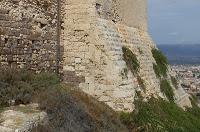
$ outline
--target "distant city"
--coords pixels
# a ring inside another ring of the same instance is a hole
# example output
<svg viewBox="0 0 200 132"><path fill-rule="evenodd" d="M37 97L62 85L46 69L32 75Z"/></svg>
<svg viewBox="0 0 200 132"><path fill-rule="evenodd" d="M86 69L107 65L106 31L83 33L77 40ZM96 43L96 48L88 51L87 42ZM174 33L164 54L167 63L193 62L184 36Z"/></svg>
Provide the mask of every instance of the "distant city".
<svg viewBox="0 0 200 132"><path fill-rule="evenodd" d="M174 65L173 64L172 69L175 73L176 71L177 77L181 85L185 90L187 92L190 94L197 95L199 98L200 96L200 65Z"/></svg>
<svg viewBox="0 0 200 132"><path fill-rule="evenodd" d="M179 44L169 45L164 44L162 45L158 45L158 47L165 55L167 57L169 62L172 66L172 70L177 73L177 77L182 87L184 88L187 93L195 95L200 99L200 44L193 44L183 45Z"/></svg>

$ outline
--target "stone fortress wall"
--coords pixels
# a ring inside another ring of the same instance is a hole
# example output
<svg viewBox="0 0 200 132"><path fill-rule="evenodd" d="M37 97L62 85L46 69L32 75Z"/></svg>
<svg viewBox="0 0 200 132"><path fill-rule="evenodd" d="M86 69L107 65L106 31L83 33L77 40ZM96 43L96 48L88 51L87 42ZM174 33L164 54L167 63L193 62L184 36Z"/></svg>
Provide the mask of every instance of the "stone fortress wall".
<svg viewBox="0 0 200 132"><path fill-rule="evenodd" d="M99 16L104 19L111 20L117 23L123 24L130 27L134 27L139 29L142 30L147 30L147 16L146 0L107 0L96 0L96 8Z"/></svg>
<svg viewBox="0 0 200 132"><path fill-rule="evenodd" d="M42 71L46 71L48 70L55 71L57 66L56 65L57 55L56 57L57 41L57 11L56 0L50 0L52 1L44 0L1 0L0 3L0 65L8 65L14 67L23 68L25 67L32 70L37 72Z"/></svg>
<svg viewBox="0 0 200 132"><path fill-rule="evenodd" d="M16 66L20 68L27 67L37 72L44 70L51 70L55 71L59 66L64 82L76 85L80 89L93 96L99 100L104 102L117 111L125 110L126 111L132 111L134 107L133 103L136 91L142 91L136 76L129 71L123 58L122 46L127 46L136 54L140 64L139 76L143 79L146 86L146 93L142 92L143 96L147 98L153 96L158 97L163 95L160 91L160 83L155 74L153 68L154 59L152 56L151 49L156 48L147 31L146 4L146 0L62 0L58 4L56 0L2 0L0 3L0 31L1 35L0 44L0 64L5 65ZM188 104L188 97L182 89L176 90L175 91L177 102L183 106ZM57 15L58 11L56 7L60 7L61 13ZM61 18L59 27L57 27L57 20ZM60 61L60 65L55 62Z"/></svg>
<svg viewBox="0 0 200 132"><path fill-rule="evenodd" d="M154 59L151 52L151 48L156 48L147 31L146 6L146 0L86 0L82 1L76 0L66 0L63 9L64 14L62 28L62 37L61 39L64 49L63 57L64 63L63 62L64 80L67 83L74 83L81 89L87 93L106 103L114 109L118 111L122 110L129 111L134 109L133 101L134 101L136 91L142 91L136 76L133 76L131 72L124 73L128 69L124 60L123 59L122 46L128 46L136 55L141 66L139 73L140 77L143 79L146 86L146 93L142 92L143 96L147 98L153 96L157 97L159 96L164 97L160 90L160 83L155 74L153 68ZM187 94L181 90L176 90L174 89L176 98L181 106L190 105L190 103ZM180 103L180 98L183 97L185 102Z"/></svg>

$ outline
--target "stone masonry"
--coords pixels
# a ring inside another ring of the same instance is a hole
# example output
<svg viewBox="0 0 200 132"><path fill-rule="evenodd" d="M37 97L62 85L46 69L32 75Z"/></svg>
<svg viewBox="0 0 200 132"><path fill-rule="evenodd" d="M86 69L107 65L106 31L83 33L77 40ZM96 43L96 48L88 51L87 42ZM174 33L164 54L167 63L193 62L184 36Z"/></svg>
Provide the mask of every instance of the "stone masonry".
<svg viewBox="0 0 200 132"><path fill-rule="evenodd" d="M61 40L64 48L63 58L63 63L64 81L67 83L72 83L76 85L85 92L92 95L97 98L97 99L106 103L114 109L118 111L122 110L129 111L134 109L133 101L134 101L136 91L142 91L137 81L137 79L130 71L126 72L128 69L124 60L123 59L122 46L128 46L136 55L141 66L139 73L140 77L144 80L147 88L145 94L143 91L142 93L144 97L148 98L152 96L156 97L160 96L165 98L160 89L160 83L155 74L153 68L154 59L152 56L151 49L156 48L147 31L146 6L146 0L86 0L82 1L78 0L66 0L63 6L62 10L64 13L62 27L62 36ZM178 103L182 106L191 104L186 93L180 90L179 91L174 88L176 99L185 98L184 103Z"/></svg>
<svg viewBox="0 0 200 132"><path fill-rule="evenodd" d="M56 70L56 49L57 43L57 27L56 29L57 21L56 0L50 0L52 1L44 0L2 0L0 3L0 65L8 65L12 67L24 68L25 67L34 71L40 72L41 71L45 71L49 70L54 71Z"/></svg>
<svg viewBox="0 0 200 132"><path fill-rule="evenodd" d="M6 65L22 67L26 67L39 72L45 70L51 70L55 71L59 66L60 72L63 76L63 81L77 86L81 90L93 96L99 100L106 103L116 111L132 111L134 108L133 102L135 98L136 91L141 91L146 100L152 96L165 98L160 89L160 83L155 74L153 68L154 59L151 52L152 48L157 48L148 33L147 29L146 6L146 0L61 0L58 4L56 0L2 0L0 3L0 31L1 35L0 52L0 61L1 65ZM146 89L145 93L140 86L136 76L134 76L128 68L123 58L122 47L125 46L129 47L139 60L140 66L139 75L144 81ZM187 95L181 87L177 90L174 89L177 104L181 106L189 106L191 105ZM60 13L59 15L57 7L60 7ZM169 75L172 74L169 67ZM56 63L59 59L60 64ZM58 27L58 22L61 24Z"/></svg>

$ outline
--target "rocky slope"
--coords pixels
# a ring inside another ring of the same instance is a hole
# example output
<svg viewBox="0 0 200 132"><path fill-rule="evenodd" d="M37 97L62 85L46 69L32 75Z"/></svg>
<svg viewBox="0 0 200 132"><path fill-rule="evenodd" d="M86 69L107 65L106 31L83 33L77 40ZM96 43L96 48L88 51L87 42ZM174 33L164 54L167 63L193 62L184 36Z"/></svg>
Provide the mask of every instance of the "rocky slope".
<svg viewBox="0 0 200 132"><path fill-rule="evenodd" d="M0 115L0 131L3 132L27 132L31 131L34 127L38 126L38 124L42 124L46 122L47 120L47 115L46 113L39 110L37 104L31 104L29 105L24 105L8 107L1 110Z"/></svg>
<svg viewBox="0 0 200 132"><path fill-rule="evenodd" d="M81 131L79 132L88 131L127 131L126 127L121 123L120 119L118 114L105 104L98 101L94 98L88 95L81 91L77 88L61 83L57 75L53 73L44 73L34 74L33 72L25 71L21 71L16 69L12 69L8 68L0 68L0 108L2 109L0 119L1 119L0 126L5 129L13 131L17 129L19 130L28 131L32 130L38 132L36 131L46 132L44 131L57 132L63 132L70 131L74 132ZM40 105L27 105L33 102L34 102Z"/></svg>
<svg viewBox="0 0 200 132"><path fill-rule="evenodd" d="M75 132L84 132L88 131L95 132L128 132L128 129L121 122L118 114L105 104L98 101L92 97L82 92L78 91L75 89L67 87L63 84L61 89L65 89L66 90L57 91L59 90L54 90L43 95L44 100L46 99L44 98L50 98L47 100L40 103L41 110L42 109L46 111L49 118L49 122L45 125L41 125L32 130L34 132L64 132L68 131Z"/></svg>

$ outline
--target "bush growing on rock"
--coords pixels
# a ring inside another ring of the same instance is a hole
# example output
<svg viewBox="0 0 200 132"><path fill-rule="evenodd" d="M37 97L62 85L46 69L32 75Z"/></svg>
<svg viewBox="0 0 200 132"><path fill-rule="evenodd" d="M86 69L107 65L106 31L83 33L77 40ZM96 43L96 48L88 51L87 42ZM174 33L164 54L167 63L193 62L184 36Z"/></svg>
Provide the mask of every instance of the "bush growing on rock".
<svg viewBox="0 0 200 132"><path fill-rule="evenodd" d="M37 98L38 94L48 88L49 88L54 85L59 83L59 79L57 75L53 73L43 73L35 74L32 72L25 70L18 70L13 68L5 67L1 67L0 70L0 105L3 106L7 106L11 105L11 102L16 102L14 103L15 105L22 104L27 104L33 101L34 98Z"/></svg>
<svg viewBox="0 0 200 132"><path fill-rule="evenodd" d="M142 90L146 91L146 87L143 79L140 77L139 72L140 64L137 58L137 57L128 47L124 46L122 47L123 57L123 58L126 63L127 67L129 68L132 73L132 74L137 76L137 79L138 83L142 89Z"/></svg>
<svg viewBox="0 0 200 132"><path fill-rule="evenodd" d="M125 61L127 66L131 71L133 74L137 74L137 73L139 69L140 65L136 56L128 47L124 46L122 48L124 61Z"/></svg>
<svg viewBox="0 0 200 132"><path fill-rule="evenodd" d="M65 84L61 84L57 75L53 73L43 73L35 74L31 72L24 70L19 70L7 68L0 70L0 103L1 107L9 106L11 100L15 100L15 105L22 104L27 104L31 102L39 103L39 108L47 113L49 119L48 124L43 125L41 124L37 127L32 130L34 132L50 132L81 131L107 131L124 132L128 131L124 125L121 122L117 113L114 112L111 108L104 104L99 102L92 97L86 94L71 86Z"/></svg>
<svg viewBox="0 0 200 132"><path fill-rule="evenodd" d="M48 124L43 126L38 126L40 127L36 130L41 129L41 132L43 132L42 128L43 129L54 132L71 131L73 132L78 131L92 131L96 132L107 131L124 132L128 131L124 125L121 122L118 116L118 114L113 111L113 110L103 103L99 102L94 98L72 87L65 84L57 84L59 85L55 85L53 89L49 90L45 90L40 96L39 103L41 109L47 112L49 118L49 122Z"/></svg>
<svg viewBox="0 0 200 132"><path fill-rule="evenodd" d="M126 126L130 129L133 130L135 127L135 131L154 132L165 132L163 131L170 132L196 132L200 131L200 109L199 107L187 108L186 111L179 107L174 103L166 101L160 98L156 99L155 98L151 98L148 102L145 102L141 100L136 100L135 102L136 110L131 113L122 113L121 115L121 119Z"/></svg>
<svg viewBox="0 0 200 132"><path fill-rule="evenodd" d="M174 93L173 89L168 81L164 79L165 80L161 80L160 85L161 92L165 95L170 102L174 102Z"/></svg>

